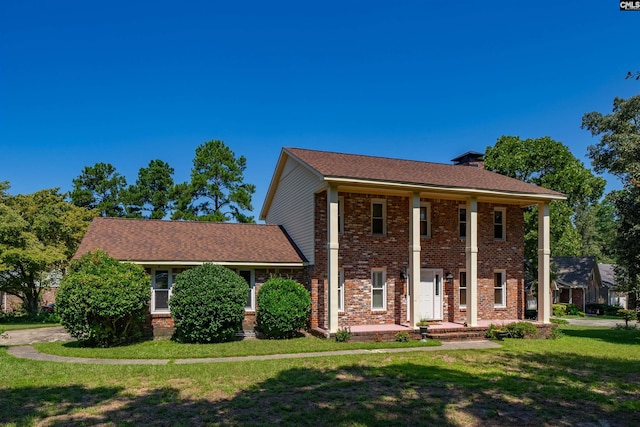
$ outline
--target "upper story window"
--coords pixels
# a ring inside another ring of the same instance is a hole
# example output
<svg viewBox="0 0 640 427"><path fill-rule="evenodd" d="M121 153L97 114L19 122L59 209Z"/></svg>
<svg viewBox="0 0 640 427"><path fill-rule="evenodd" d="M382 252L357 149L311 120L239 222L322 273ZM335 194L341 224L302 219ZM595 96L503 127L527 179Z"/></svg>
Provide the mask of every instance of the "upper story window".
<svg viewBox="0 0 640 427"><path fill-rule="evenodd" d="M420 237L431 237L431 222L430 218L431 214L430 203L422 203L420 207Z"/></svg>
<svg viewBox="0 0 640 427"><path fill-rule="evenodd" d="M495 208L493 213L494 233L494 240L506 240L506 208Z"/></svg>
<svg viewBox="0 0 640 427"><path fill-rule="evenodd" d="M458 211L459 229L459 238L461 239L465 239L466 237L467 211L465 205L459 207Z"/></svg>
<svg viewBox="0 0 640 427"><path fill-rule="evenodd" d="M494 273L494 307L506 307L506 274L504 270L495 270Z"/></svg>
<svg viewBox="0 0 640 427"><path fill-rule="evenodd" d="M467 286L466 271L461 270L459 273L459 294L460 308L466 308L467 303L466 298L467 300Z"/></svg>
<svg viewBox="0 0 640 427"><path fill-rule="evenodd" d="M372 302L372 310L386 310L386 286L385 273L383 269L372 269L372 294L371 298Z"/></svg>
<svg viewBox="0 0 640 427"><path fill-rule="evenodd" d="M344 197L340 196L339 198L338 196L338 230L339 234L343 234L344 232Z"/></svg>
<svg viewBox="0 0 640 427"><path fill-rule="evenodd" d="M253 270L238 270L238 274L248 283L249 287L249 292L245 306L245 310L250 311L255 311L255 302L256 298L255 291L255 278Z"/></svg>
<svg viewBox="0 0 640 427"><path fill-rule="evenodd" d="M377 199L372 200L371 208L372 216L371 215L372 223L371 228L372 234L377 235L386 235L386 200Z"/></svg>

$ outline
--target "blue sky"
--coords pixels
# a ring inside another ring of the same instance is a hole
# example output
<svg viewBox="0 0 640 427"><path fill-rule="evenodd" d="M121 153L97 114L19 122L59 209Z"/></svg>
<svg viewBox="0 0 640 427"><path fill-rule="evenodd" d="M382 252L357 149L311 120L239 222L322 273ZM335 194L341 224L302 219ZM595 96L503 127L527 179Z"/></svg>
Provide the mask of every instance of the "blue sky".
<svg viewBox="0 0 640 427"><path fill-rule="evenodd" d="M470 150L483 151L502 135L518 135L523 138L549 136L568 145L576 156L588 164L587 146L597 141L580 128L582 114L592 111L610 112L614 96L627 97L640 93L640 82L624 79L626 72L640 69L637 41L640 12L621 12L617 1L427 1L235 1L20 1L0 2L0 180L10 180L12 195L56 186L67 192L84 166L108 161L133 184L138 170L154 159L162 159L176 169L176 183L188 179L196 146L211 139L222 139L238 155L247 156L246 181L257 185L253 214L258 215L281 147L289 146L449 163L451 158ZM620 185L609 178L609 190Z"/></svg>

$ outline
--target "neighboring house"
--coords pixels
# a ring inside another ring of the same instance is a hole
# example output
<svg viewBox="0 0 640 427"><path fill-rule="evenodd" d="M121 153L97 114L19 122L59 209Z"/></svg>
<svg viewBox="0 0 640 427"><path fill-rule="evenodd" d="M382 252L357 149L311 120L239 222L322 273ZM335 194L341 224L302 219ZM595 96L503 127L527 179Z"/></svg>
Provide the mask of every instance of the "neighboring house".
<svg viewBox="0 0 640 427"><path fill-rule="evenodd" d="M51 304L55 303L56 294L63 276L63 271L59 270L55 270L44 274L43 284L36 280L36 284L43 287L40 296L40 304L43 308ZM0 311L6 313L23 310L23 301L18 297L3 291L0 294Z"/></svg>
<svg viewBox="0 0 640 427"><path fill-rule="evenodd" d="M626 309L628 307L627 302L627 293L623 292L619 292L615 290L616 283L615 278L615 264L604 264L598 263L594 271L594 280L591 282L587 291L587 303L604 304L612 306L619 306Z"/></svg>
<svg viewBox="0 0 640 427"><path fill-rule="evenodd" d="M150 326L154 335L169 334L173 326L168 303L177 274L189 268L207 263L220 264L234 270L250 284L250 290L245 308L246 314L243 330L252 331L254 327L257 289L273 275L281 275L305 282L304 269L307 263L281 226L270 225L201 222L195 221L172 221L97 217L93 220L74 257L78 258L88 252L100 249L116 259L141 265L151 276Z"/></svg>
<svg viewBox="0 0 640 427"><path fill-rule="evenodd" d="M406 324L412 327L422 318L478 325L478 320L497 319L522 319L524 315L524 242L523 207L537 204L539 213L539 320L548 324L551 309L549 231L549 202L566 198L560 193L484 170L481 153L470 152L453 160L454 165L289 148L283 148L260 215L267 223L283 225L308 262L307 274L313 302L311 325L332 333L342 327L377 324Z"/></svg>
<svg viewBox="0 0 640 427"><path fill-rule="evenodd" d="M594 269L596 266L595 257L552 257L552 269L556 276L555 285L553 288L553 303L570 303L576 305L582 312L586 311L587 295L587 290L595 281Z"/></svg>

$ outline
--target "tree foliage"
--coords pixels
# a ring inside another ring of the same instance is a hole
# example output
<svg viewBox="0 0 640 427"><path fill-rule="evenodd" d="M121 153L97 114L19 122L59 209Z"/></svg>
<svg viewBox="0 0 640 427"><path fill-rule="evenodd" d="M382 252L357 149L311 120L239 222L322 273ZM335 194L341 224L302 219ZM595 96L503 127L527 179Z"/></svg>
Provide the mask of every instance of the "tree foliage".
<svg viewBox="0 0 640 427"><path fill-rule="evenodd" d="M32 313L38 311L41 292L50 285L50 281L65 267L76 249L95 213L68 203L58 189L42 190L32 194L12 196L0 189L0 290L19 297L28 311ZM4 189L9 188L5 182Z"/></svg>
<svg viewBox="0 0 640 427"><path fill-rule="evenodd" d="M605 180L596 176L577 159L565 145L548 137L523 140L516 136L501 136L493 147L487 147L485 155L485 167L490 170L530 183L561 192L567 196L567 201L554 201L550 203L551 228L550 233L552 256L576 256L580 254L582 246L581 237L573 222L576 212L583 211L598 201L604 190ZM536 206L525 209L525 256L533 265L537 265L538 216Z"/></svg>
<svg viewBox="0 0 640 427"><path fill-rule="evenodd" d="M589 147L589 155L597 171L606 171L616 176L622 181L623 189L612 193L611 197L617 220L617 237L613 250L617 262L616 279L622 290L635 292L636 296L640 295L640 214L640 124L640 94L626 99L614 98L612 113L604 115L598 112L587 113L583 117L581 126L600 138L598 143Z"/></svg>
<svg viewBox="0 0 640 427"><path fill-rule="evenodd" d="M172 295L169 303L175 327L174 339L180 342L195 343L209 343L230 341L234 339L237 332L242 329L242 324L245 314L245 306L249 291L249 287L246 281L236 273L220 265L206 264L180 273L172 290Z"/></svg>
<svg viewBox="0 0 640 427"><path fill-rule="evenodd" d="M162 160L157 159L151 161L148 166L139 170L136 183L127 188L126 195L126 203L129 207L129 216L140 217L155 219L162 219L170 212L174 188L174 183L173 179L174 169Z"/></svg>
<svg viewBox="0 0 640 427"><path fill-rule="evenodd" d="M60 315L63 325L72 336L87 346L108 347L132 342L141 338L143 322L148 311L148 303L150 296L149 284L150 280L142 267L129 263L121 263L101 251L85 254L80 260L72 263L68 274L64 277L56 298L56 311Z"/></svg>
<svg viewBox="0 0 640 427"><path fill-rule="evenodd" d="M254 222L254 218L243 213L253 209L251 202L252 196L255 191L255 185L245 183L243 174L246 168L246 158L242 156L236 157L234 152L220 140L213 140L204 143L196 149L191 176L191 182L180 184L177 188L177 208L173 215L173 219L185 219L222 222L232 220L239 222Z"/></svg>
<svg viewBox="0 0 640 427"><path fill-rule="evenodd" d="M125 177L118 173L113 165L101 162L91 166L85 166L80 176L73 180L73 189L70 194L70 198L74 205L90 209L97 209L102 217L114 217L125 216L126 212L123 197L127 184Z"/></svg>

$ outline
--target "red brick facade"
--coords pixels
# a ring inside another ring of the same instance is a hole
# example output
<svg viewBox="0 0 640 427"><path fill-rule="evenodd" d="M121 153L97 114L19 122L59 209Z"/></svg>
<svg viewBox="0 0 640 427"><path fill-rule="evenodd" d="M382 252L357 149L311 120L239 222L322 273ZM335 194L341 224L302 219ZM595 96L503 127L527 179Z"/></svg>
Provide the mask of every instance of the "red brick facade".
<svg viewBox="0 0 640 427"><path fill-rule="evenodd" d="M373 324L405 323L407 318L406 281L401 279L401 274L409 265L409 197L352 193L338 193L342 203L344 231L339 237L339 268L344 270L345 286L345 310L339 313L339 327ZM478 319L505 319L524 318L524 291L523 216L521 208L511 205L478 203ZM459 237L458 208L465 202L437 199L420 199L430 205L431 237L421 237L421 268L436 268L453 275L453 283L443 282L443 321L465 322L465 309L460 309L459 284L459 271L465 269L465 240ZM315 264L310 272L313 304L312 325L326 328L328 324L326 273L327 269L327 204L326 191L315 195ZM375 268L385 269L387 290L386 311L371 310L371 270ZM386 232L384 236L371 235L371 204L373 199L385 200L386 206ZM494 308L494 273L497 269L506 272L506 308ZM506 239L501 242L494 239L493 211L496 207L506 208Z"/></svg>

